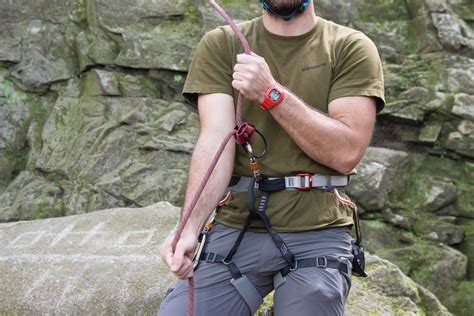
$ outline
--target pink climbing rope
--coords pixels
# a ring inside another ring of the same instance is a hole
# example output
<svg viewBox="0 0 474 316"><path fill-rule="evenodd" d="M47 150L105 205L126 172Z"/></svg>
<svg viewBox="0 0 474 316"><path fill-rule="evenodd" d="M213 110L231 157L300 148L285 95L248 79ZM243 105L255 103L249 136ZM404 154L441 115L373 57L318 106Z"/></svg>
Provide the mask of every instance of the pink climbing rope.
<svg viewBox="0 0 474 316"><path fill-rule="evenodd" d="M188 207L184 211L172 244L173 253L174 253L178 242L181 236L183 230L191 215L193 210L197 203L215 168L227 144L234 135L235 131L231 131L225 138L218 149L206 172L206 173L199 186L197 191ZM247 41L242 33L228 14L213 0L209 0L209 2L214 9L222 16L236 34L238 37L244 48L244 52L250 56L251 52ZM194 280L192 277L188 279L189 292L188 299L188 315L193 316L194 298ZM239 93L237 98L236 117L236 125L237 129L243 124L241 116L243 100L243 96Z"/></svg>

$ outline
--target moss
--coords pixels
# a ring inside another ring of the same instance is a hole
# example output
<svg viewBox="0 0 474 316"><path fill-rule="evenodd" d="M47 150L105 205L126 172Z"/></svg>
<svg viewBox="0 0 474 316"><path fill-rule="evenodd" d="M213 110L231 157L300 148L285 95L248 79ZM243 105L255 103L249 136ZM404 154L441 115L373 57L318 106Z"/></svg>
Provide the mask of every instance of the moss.
<svg viewBox="0 0 474 316"><path fill-rule="evenodd" d="M30 220L49 218L58 217L62 217L66 215L66 209L64 204L65 203L61 201L56 204L57 205L52 206L48 203L43 204L35 205L37 207L29 209L28 208L27 219Z"/></svg>
<svg viewBox="0 0 474 316"><path fill-rule="evenodd" d="M474 315L474 281L468 281L466 282L462 282L458 287L456 292L455 301L452 308L454 315Z"/></svg>
<svg viewBox="0 0 474 316"><path fill-rule="evenodd" d="M444 157L440 157L417 154L411 156L409 162L409 167L407 171L410 175L401 200L399 207L405 210L406 214L412 214L416 216L416 211L420 209L422 201L425 199L425 192L423 189L425 186L427 178L434 178L443 181L450 179L454 184L458 192L461 191L474 191L474 177L466 177L466 175L474 173L474 167L468 163L459 161Z"/></svg>
<svg viewBox="0 0 474 316"><path fill-rule="evenodd" d="M16 103L24 101L28 99L28 95L24 92L15 88L15 85L10 81L6 79L6 71L2 69L0 69L0 89L3 93L4 97L8 104Z"/></svg>
<svg viewBox="0 0 474 316"><path fill-rule="evenodd" d="M422 86L431 90L435 90L438 80L438 76L436 67L434 61L423 60L420 55L413 55L405 60L398 75L400 76L400 84L402 89L406 90L415 86Z"/></svg>
<svg viewBox="0 0 474 316"><path fill-rule="evenodd" d="M0 179L0 192L7 187L21 171L26 169L26 165L28 160L29 147L25 144L22 148L13 150L10 146L0 151L5 159L6 158L10 165L12 170L11 176Z"/></svg>

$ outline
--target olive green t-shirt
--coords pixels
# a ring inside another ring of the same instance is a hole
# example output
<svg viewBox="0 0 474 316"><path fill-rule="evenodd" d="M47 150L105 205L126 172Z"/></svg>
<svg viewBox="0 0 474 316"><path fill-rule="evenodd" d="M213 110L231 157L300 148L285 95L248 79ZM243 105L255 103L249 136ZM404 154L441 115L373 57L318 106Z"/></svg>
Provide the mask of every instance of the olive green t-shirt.
<svg viewBox="0 0 474 316"><path fill-rule="evenodd" d="M378 112L384 107L384 88L381 62L376 48L372 41L361 32L318 18L316 25L309 32L296 36L281 36L269 32L264 26L262 17L238 24L254 53L265 58L275 79L290 90L306 103L322 112L328 113L328 104L335 99L347 96L370 96L376 98ZM238 92L233 89L232 84L233 67L236 63L236 55L243 52L242 46L229 26L223 26L208 32L201 40L194 55L183 91L183 96L196 105L197 94L216 93L224 93L233 96L236 104ZM266 212L274 228L278 231L301 231L333 226L343 226L352 224L352 210L338 201L333 193L318 190L306 191L296 191L285 190L271 193ZM242 111L243 120L252 123L266 138L268 145L268 153L259 160L261 173L266 176L287 176L302 173L329 175L338 175L339 173L314 161L305 154L274 119L270 113L261 109L256 102L245 100ZM229 201L219 209L217 221L236 228L242 227L248 212L247 206L246 193L234 193ZM248 164L248 157L241 146L237 146L233 175L253 176ZM258 230L264 225L257 220L250 226ZM256 150L261 146L257 136ZM308 133L307 137L320 137Z"/></svg>

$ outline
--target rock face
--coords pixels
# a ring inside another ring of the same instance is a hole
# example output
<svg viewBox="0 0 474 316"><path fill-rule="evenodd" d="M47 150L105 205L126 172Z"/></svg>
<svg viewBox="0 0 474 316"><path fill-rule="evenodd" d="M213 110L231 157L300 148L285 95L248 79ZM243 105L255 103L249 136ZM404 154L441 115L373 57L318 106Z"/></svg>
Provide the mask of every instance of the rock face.
<svg viewBox="0 0 474 316"><path fill-rule="evenodd" d="M179 218L179 209L166 202L160 202L144 208L125 208L111 209L80 215L51 219L0 224L0 278L0 313L41 314L55 313L68 314L154 314L167 290L174 282L174 277L167 271L159 256L159 247ZM407 315L429 314L434 315L450 315L434 295L408 278L394 265L375 256L368 256L368 280L354 278L347 311L347 315L366 315L368 311L384 314L403 313Z"/></svg>
<svg viewBox="0 0 474 316"><path fill-rule="evenodd" d="M164 199L178 205L182 202L187 168L199 128L195 109L185 103L180 94L195 47L205 32L224 22L205 1L123 0L17 0L0 2L0 222L74 215L108 208L125 207L143 207ZM449 309L461 315L474 314L474 306L467 293L472 287L472 230L470 222L474 219L474 113L474 44L474 10L471 0L323 0L315 2L318 15L362 31L374 41L383 60L387 105L379 116L371 145L347 191L359 205L367 248L383 258L395 261L405 273L437 295ZM262 14L258 0L221 1L236 21L243 21ZM449 279L439 279L432 271L453 271Z"/></svg>

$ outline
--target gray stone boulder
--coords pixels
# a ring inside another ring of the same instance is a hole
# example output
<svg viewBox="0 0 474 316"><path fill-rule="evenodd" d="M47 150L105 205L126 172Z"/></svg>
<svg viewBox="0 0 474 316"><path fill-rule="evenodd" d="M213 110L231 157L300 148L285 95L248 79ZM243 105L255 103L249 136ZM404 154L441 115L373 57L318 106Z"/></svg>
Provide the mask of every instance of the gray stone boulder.
<svg viewBox="0 0 474 316"><path fill-rule="evenodd" d="M472 121L474 120L474 95L470 95L461 93L462 94L457 94L455 97L454 106L452 110L453 113L466 119L468 119Z"/></svg>
<svg viewBox="0 0 474 316"><path fill-rule="evenodd" d="M474 95L474 85L472 85L472 79L474 76L474 58L471 58L463 56L448 56L442 61L445 66L443 71L444 73L443 77L447 78L447 87L450 91L454 92L463 93L467 94Z"/></svg>
<svg viewBox="0 0 474 316"><path fill-rule="evenodd" d="M380 210L389 204L389 195L393 192L395 192L394 188L398 185L403 178L397 170L402 167L406 160L408 154L404 152L391 150L383 148L370 147L363 158L358 167L358 171L357 175L353 177L352 183L348 186L347 191L351 196L355 198L365 211L373 211Z"/></svg>
<svg viewBox="0 0 474 316"><path fill-rule="evenodd" d="M21 60L11 68L11 74L14 81L25 90L36 92L45 92L50 84L54 82L71 78L78 74L78 69L75 56L75 49L72 44L68 41L61 29L61 25L52 24L41 20L32 20L23 23L24 34L22 40Z"/></svg>
<svg viewBox="0 0 474 316"><path fill-rule="evenodd" d="M179 209L165 202L161 202L139 209L126 208L105 210L89 214L35 221L0 224L0 293L0 314L7 314L142 314L154 314L167 289L174 283L174 278L164 266L159 255L160 245L176 223L179 215Z"/></svg>
<svg viewBox="0 0 474 316"><path fill-rule="evenodd" d="M424 187L419 188L420 191L424 193L424 197L420 199L420 203L419 207L429 212L433 212L442 208L454 202L457 197L457 193L455 187L452 182L448 178L442 181L429 177L424 179Z"/></svg>
<svg viewBox="0 0 474 316"><path fill-rule="evenodd" d="M430 240L424 236L419 237L411 232L401 232L390 225L373 220L369 221L362 221L361 225L364 238L364 245L367 250L399 266L402 271L416 282L425 287L436 295L444 305L451 309L454 305L456 297L456 290L460 283L466 278L467 266L468 261L466 255L455 249L440 243L438 239L443 238L447 240L452 237L457 238L462 238L458 235L461 228L450 226L453 234L449 235L443 229L444 236L440 236L435 240ZM415 227L418 229L425 229L429 231L428 224L424 224L422 228Z"/></svg>
<svg viewBox="0 0 474 316"><path fill-rule="evenodd" d="M168 288L173 286L175 279L162 262L159 253L161 244L175 225L179 217L179 209L166 202L159 202L144 208L116 208L79 215L41 220L0 224L0 292L0 314L141 314L150 315L155 313ZM352 288L347 307L346 315L365 315L370 311L385 315L401 312L407 315L429 314L436 315L450 315L447 311L431 293L408 278L394 265L375 256L367 255L368 279L353 278ZM266 310L263 305L260 316Z"/></svg>
<svg viewBox="0 0 474 316"><path fill-rule="evenodd" d="M396 266L390 262L377 256L367 255L367 270L368 278L365 279L353 277L353 283L346 309L345 315L361 316L370 314L379 315L417 315L421 314L430 315L451 315L432 293L409 278Z"/></svg>

